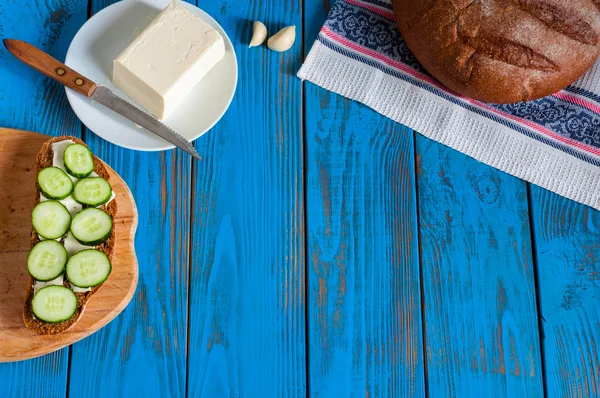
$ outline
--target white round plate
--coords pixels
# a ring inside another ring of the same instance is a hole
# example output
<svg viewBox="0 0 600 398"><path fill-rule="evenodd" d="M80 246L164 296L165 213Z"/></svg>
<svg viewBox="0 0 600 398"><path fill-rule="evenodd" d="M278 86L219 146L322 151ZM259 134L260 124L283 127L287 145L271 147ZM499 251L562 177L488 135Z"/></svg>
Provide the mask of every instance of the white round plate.
<svg viewBox="0 0 600 398"><path fill-rule="evenodd" d="M132 102L130 98L112 84L112 62L129 44L136 35L146 26L169 4L171 0L125 0L107 7L96 14L83 25L74 38L68 50L65 63L78 72L100 85L105 86L118 95ZM215 125L229 107L236 88L238 72L235 52L228 36L217 22L203 11L187 3L182 3L192 12L216 29L225 38L226 54L223 60L212 69L184 100L177 110L162 122L190 141L196 139ZM86 126L100 137L121 147L145 151L156 151L174 148L171 144L158 137L123 117L71 90L66 89L68 99L75 113Z"/></svg>

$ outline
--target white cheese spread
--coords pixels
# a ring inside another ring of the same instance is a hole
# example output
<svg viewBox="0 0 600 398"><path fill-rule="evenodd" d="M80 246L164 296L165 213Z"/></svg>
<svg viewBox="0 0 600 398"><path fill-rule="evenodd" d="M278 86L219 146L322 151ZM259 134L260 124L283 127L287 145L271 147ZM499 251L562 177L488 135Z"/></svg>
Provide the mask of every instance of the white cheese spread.
<svg viewBox="0 0 600 398"><path fill-rule="evenodd" d="M63 274L62 274L53 280L44 282L40 281L36 281L33 286L34 295L38 290L47 286L54 285L63 285L64 277L63 279Z"/></svg>
<svg viewBox="0 0 600 398"><path fill-rule="evenodd" d="M160 119L168 117L182 101L185 97L225 55L225 45L222 36L208 24L198 17L177 1L173 1L145 28L113 62L113 83L140 105Z"/></svg>

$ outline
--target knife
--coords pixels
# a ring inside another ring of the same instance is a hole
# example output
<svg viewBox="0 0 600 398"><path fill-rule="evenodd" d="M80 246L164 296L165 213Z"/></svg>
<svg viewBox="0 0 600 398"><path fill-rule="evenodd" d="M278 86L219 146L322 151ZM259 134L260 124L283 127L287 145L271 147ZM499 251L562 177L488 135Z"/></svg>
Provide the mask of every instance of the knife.
<svg viewBox="0 0 600 398"><path fill-rule="evenodd" d="M127 101L114 94L108 89L95 83L31 44L20 40L4 39L3 43L10 53L22 62L54 80L104 106L139 125L181 149L200 161L201 158L191 143L151 115L141 110Z"/></svg>

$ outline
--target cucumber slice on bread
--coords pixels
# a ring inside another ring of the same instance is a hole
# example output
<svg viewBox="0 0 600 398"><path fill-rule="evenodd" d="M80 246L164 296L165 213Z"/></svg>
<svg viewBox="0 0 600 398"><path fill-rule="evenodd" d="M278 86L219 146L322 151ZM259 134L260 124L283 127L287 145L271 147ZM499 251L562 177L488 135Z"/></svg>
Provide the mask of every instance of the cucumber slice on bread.
<svg viewBox="0 0 600 398"><path fill-rule="evenodd" d="M57 167L49 167L39 171L37 179L38 185L41 192L46 198L50 199L61 200L67 198L73 192L73 182L69 176L61 169Z"/></svg>
<svg viewBox="0 0 600 398"><path fill-rule="evenodd" d="M39 203L34 209L32 213L32 225L37 234L46 239L57 239L62 237L67 231L71 223L71 215L64 205L58 201L50 200Z"/></svg>
<svg viewBox="0 0 600 398"><path fill-rule="evenodd" d="M67 251L62 244L54 240L46 240L38 243L33 247L28 256L27 265L29 274L38 281L50 281L55 279L64 272L68 256Z"/></svg>
<svg viewBox="0 0 600 398"><path fill-rule="evenodd" d="M79 251L69 259L66 266L66 275L70 283L78 287L83 288L94 287L104 282L109 276L112 267L108 256L99 250L93 249Z"/></svg>
<svg viewBox="0 0 600 398"><path fill-rule="evenodd" d="M109 183L104 179L100 177L89 177L80 180L75 186L73 194L74 200L83 205L92 206L96 207L106 203L109 201L112 195L112 189Z"/></svg>
<svg viewBox="0 0 600 398"><path fill-rule="evenodd" d="M112 229L112 218L105 211L95 208L87 208L76 214L73 218L70 229L73 237L83 245L93 246L102 243L107 240L111 233Z"/></svg>
<svg viewBox="0 0 600 398"><path fill-rule="evenodd" d="M78 300L74 292L70 289L61 285L54 285L45 287L39 290L34 296L31 304L33 313L35 317L45 322L52 323L59 323L69 319L74 315L77 309Z"/></svg>
<svg viewBox="0 0 600 398"><path fill-rule="evenodd" d="M65 149L63 158L65 167L68 173L74 177L79 178L83 178L89 176L94 170L94 162L92 153L85 145L77 144L71 144Z"/></svg>

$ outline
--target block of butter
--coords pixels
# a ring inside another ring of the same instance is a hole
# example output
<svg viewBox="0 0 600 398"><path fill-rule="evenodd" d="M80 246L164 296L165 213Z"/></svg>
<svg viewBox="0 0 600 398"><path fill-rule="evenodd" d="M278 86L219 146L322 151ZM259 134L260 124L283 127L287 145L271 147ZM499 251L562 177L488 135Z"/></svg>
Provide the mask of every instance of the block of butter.
<svg viewBox="0 0 600 398"><path fill-rule="evenodd" d="M225 47L223 37L208 24L192 13L176 0L166 7L129 45L113 62L113 83L136 102L159 119L163 119L173 112L186 96L225 55Z"/></svg>

